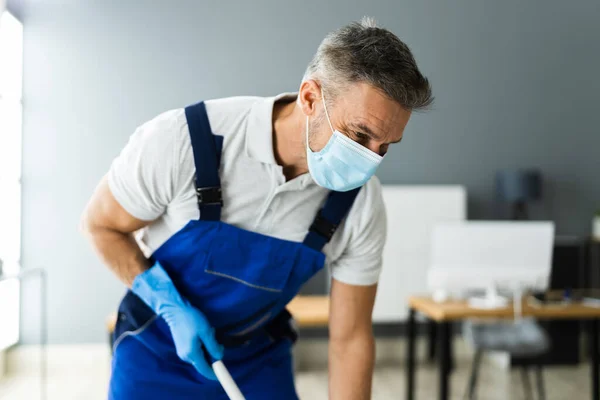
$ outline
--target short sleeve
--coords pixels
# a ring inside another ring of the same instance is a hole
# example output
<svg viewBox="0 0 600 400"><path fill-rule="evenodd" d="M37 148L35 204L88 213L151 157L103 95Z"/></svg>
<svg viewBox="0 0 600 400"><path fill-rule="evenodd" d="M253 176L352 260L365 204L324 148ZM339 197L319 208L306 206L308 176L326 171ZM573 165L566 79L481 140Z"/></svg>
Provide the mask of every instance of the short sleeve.
<svg viewBox="0 0 600 400"><path fill-rule="evenodd" d="M173 198L177 182L179 160L178 143L178 133L175 128L177 117L177 109L162 114L150 121L137 128L122 151L112 163L108 175L108 185L117 202L130 214L134 217L145 221L153 221L162 215Z"/></svg>
<svg viewBox="0 0 600 400"><path fill-rule="evenodd" d="M381 272L383 253L387 232L387 221L385 207L382 196L381 185L376 177L373 177L360 192L345 222L348 226L344 229L350 229L350 236L347 244L342 254L331 266L332 277L341 282L353 285L365 286L377 283Z"/></svg>

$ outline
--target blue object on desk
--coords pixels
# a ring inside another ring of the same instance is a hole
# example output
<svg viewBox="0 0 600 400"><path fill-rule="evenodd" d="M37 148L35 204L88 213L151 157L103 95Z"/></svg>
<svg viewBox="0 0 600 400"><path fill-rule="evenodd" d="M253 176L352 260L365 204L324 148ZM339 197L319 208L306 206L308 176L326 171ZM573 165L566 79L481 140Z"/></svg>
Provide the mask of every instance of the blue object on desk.
<svg viewBox="0 0 600 400"><path fill-rule="evenodd" d="M512 213L511 218L515 220L524 220L528 219L526 204L532 201L539 200L542 195L542 180L541 173L536 170L506 170L497 172L496 177L496 195L499 200L512 204Z"/></svg>
<svg viewBox="0 0 600 400"><path fill-rule="evenodd" d="M496 178L496 193L499 198L507 202L524 202L541 199L542 191L542 182L541 173L536 170L505 170L497 173Z"/></svg>

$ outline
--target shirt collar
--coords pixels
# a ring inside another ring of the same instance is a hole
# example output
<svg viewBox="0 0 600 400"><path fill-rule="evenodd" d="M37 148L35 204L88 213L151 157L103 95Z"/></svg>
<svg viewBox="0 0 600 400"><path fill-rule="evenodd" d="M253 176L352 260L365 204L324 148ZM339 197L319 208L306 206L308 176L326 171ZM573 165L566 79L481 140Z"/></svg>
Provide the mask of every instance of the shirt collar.
<svg viewBox="0 0 600 400"><path fill-rule="evenodd" d="M273 146L273 109L275 102L284 99L294 100L297 96L297 93L283 93L273 97L263 98L254 103L248 115L248 121L246 129L246 142L245 147L247 155L252 158L263 163L272 164L276 164Z"/></svg>

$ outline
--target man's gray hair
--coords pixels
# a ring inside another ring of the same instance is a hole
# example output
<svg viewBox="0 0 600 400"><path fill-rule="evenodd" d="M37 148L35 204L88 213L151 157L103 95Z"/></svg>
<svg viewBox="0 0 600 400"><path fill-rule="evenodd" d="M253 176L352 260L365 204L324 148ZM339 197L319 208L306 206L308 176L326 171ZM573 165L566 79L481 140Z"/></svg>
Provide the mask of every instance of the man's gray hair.
<svg viewBox="0 0 600 400"><path fill-rule="evenodd" d="M332 94L328 97L334 97L350 83L364 82L370 84L398 103L407 110L416 110L427 108L433 101L431 87L428 80L422 75L408 46L387 29L379 28L373 18L365 17L359 22L354 22L327 35L320 45L305 73L303 80L314 79L318 81Z"/></svg>

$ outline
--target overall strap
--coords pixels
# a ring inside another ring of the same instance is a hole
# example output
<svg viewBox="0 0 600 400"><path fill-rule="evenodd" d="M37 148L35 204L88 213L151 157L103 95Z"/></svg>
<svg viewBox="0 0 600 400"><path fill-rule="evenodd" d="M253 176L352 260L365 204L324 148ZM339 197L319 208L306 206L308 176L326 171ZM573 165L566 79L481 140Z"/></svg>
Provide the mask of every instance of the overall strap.
<svg viewBox="0 0 600 400"><path fill-rule="evenodd" d="M356 197L360 191L360 187L350 191L344 192L338 192L332 191L329 195L323 207L318 213L313 222L303 242L306 245L317 251L321 251L327 242L329 242L339 225L348 213L353 204Z"/></svg>
<svg viewBox="0 0 600 400"><path fill-rule="evenodd" d="M207 114L204 102L200 102L185 108L185 113L188 125L193 152L196 171L195 185L201 220L219 221L221 216L221 209L223 204L219 174L220 161L222 149L223 140L222 136L213 135Z"/></svg>

